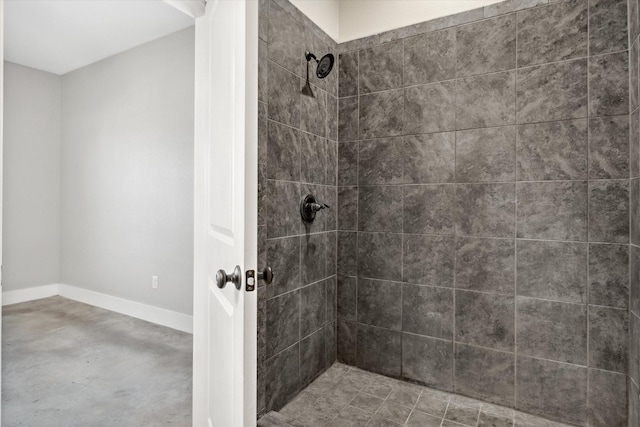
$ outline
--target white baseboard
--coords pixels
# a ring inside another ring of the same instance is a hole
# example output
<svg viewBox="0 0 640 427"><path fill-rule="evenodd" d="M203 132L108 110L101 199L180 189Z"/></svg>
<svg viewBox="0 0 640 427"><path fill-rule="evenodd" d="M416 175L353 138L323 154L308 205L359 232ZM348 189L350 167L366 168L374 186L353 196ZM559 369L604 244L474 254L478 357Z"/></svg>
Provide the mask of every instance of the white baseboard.
<svg viewBox="0 0 640 427"><path fill-rule="evenodd" d="M31 301L54 296L59 295L59 284L49 284L40 286L4 292L2 294L2 306Z"/></svg>
<svg viewBox="0 0 640 427"><path fill-rule="evenodd" d="M193 333L193 317L188 315L157 307L97 292L63 284L52 284L27 289L4 292L2 298L2 306L39 299L58 295L73 300L108 310L143 320L189 333Z"/></svg>

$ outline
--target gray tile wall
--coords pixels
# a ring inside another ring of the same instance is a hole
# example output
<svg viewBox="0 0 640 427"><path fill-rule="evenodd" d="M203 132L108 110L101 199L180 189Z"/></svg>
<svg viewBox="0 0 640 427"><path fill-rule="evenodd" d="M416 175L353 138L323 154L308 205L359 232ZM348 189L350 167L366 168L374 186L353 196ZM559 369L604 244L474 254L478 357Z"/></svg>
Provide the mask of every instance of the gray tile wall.
<svg viewBox="0 0 640 427"><path fill-rule="evenodd" d="M258 282L258 414L271 410L278 410L336 360L336 321L337 179L338 72L337 66L325 80L315 77L315 65L309 68L309 87L305 89L307 72L304 54L308 50L320 56L332 51L337 56L337 44L286 0L260 0L259 7L259 225L258 229L259 267L270 265L276 275L271 285ZM300 219L299 204L303 194L313 193L319 201L327 203L332 209L321 211L312 225L307 226Z"/></svg>
<svg viewBox="0 0 640 427"><path fill-rule="evenodd" d="M629 118L629 68L638 75L638 51L629 66L626 0L513 0L342 44L339 65L337 348L339 360L362 368L505 405L578 426L627 426L626 389L628 329L640 331L640 297L632 299L632 321L629 328L629 239L640 246L640 220L628 222L640 213L638 92L630 98L635 113ZM637 398L640 368L637 331L630 388ZM631 264L640 265L640 247L631 246ZM632 123L632 161L629 166L629 119ZM640 400L629 405L638 417ZM631 22L635 36L640 23ZM630 278L639 289L637 273Z"/></svg>
<svg viewBox="0 0 640 427"><path fill-rule="evenodd" d="M640 213L640 112L638 108L640 77L639 55L640 49L640 11L638 0L628 0L629 65L630 79L629 89L630 95L629 137L630 205L630 255L629 259L630 267L629 339L628 376L628 427L640 426L640 228L638 228Z"/></svg>

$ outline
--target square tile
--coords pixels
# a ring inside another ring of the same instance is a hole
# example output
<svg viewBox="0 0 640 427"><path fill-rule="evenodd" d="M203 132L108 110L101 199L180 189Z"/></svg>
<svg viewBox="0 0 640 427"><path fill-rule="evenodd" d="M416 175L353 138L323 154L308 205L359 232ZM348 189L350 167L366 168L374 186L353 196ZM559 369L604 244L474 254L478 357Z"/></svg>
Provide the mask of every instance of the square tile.
<svg viewBox="0 0 640 427"><path fill-rule="evenodd" d="M588 132L586 118L577 120L561 121L518 125L517 160L517 180L519 181L587 179L587 167L588 149L587 138Z"/></svg>
<svg viewBox="0 0 640 427"><path fill-rule="evenodd" d="M444 392L441 395L423 391L416 405L415 409L428 414L439 418L443 418L449 403L449 397ZM448 357L444 357L443 360L449 359ZM448 384L452 384L451 378ZM450 354L453 355L452 351Z"/></svg>
<svg viewBox="0 0 640 427"><path fill-rule="evenodd" d="M452 81L434 83L426 85L409 87L404 90L404 132L406 135L450 131L455 129L456 111L456 84Z"/></svg>
<svg viewBox="0 0 640 427"><path fill-rule="evenodd" d="M472 426L476 425L479 413L479 407L470 407L450 402L445 415L445 419L451 421L467 426Z"/></svg>
<svg viewBox="0 0 640 427"><path fill-rule="evenodd" d="M314 86L306 85L301 92L300 101L301 108L300 113L300 130L322 137L326 137L327 123L326 125L327 115L327 94L322 90Z"/></svg>
<svg viewBox="0 0 640 427"><path fill-rule="evenodd" d="M571 240L586 241L587 235L587 183L583 181L574 181L570 182L523 182L517 184L517 197L518 201L517 210L517 238L554 240Z"/></svg>
<svg viewBox="0 0 640 427"><path fill-rule="evenodd" d="M327 153L327 143L325 139L307 132L300 132L300 165L301 165L299 179L302 182L314 184L324 184L326 179Z"/></svg>
<svg viewBox="0 0 640 427"><path fill-rule="evenodd" d="M587 56L588 22L588 7L586 1L578 0L556 2L547 6L528 9L517 13L518 43L518 66L520 67Z"/></svg>
<svg viewBox="0 0 640 427"><path fill-rule="evenodd" d="M586 243L529 241L517 240L517 294L522 296L577 303L586 303L587 266L588 258Z"/></svg>
<svg viewBox="0 0 640 427"><path fill-rule="evenodd" d="M356 320L357 288L357 279L353 277L338 275L337 286L337 314L340 319L355 321Z"/></svg>
<svg viewBox="0 0 640 427"><path fill-rule="evenodd" d="M470 396L487 401L503 405L514 406L515 354L500 352L461 344L457 343L455 353L455 390Z"/></svg>
<svg viewBox="0 0 640 427"><path fill-rule="evenodd" d="M358 276L387 280L395 280L402 276L402 235L390 233L366 233L360 232L358 236Z"/></svg>
<svg viewBox="0 0 640 427"><path fill-rule="evenodd" d="M360 186L358 192L358 228L360 231L377 232L388 232L401 233L403 225L402 220L402 211L403 189L399 186Z"/></svg>
<svg viewBox="0 0 640 427"><path fill-rule="evenodd" d="M292 399L298 392L300 387L299 370L299 344L295 344L284 351L272 357L267 361L266 372L266 391L267 407L277 411Z"/></svg>
<svg viewBox="0 0 640 427"><path fill-rule="evenodd" d="M417 185L403 186L402 191L403 195L402 200L403 213L402 220L403 231L406 233L427 234L453 234L454 230L454 219L452 213L454 209L455 199L455 186L448 184L432 184L430 185ZM383 190L388 194L393 192L388 189ZM383 206L379 206L376 210L384 210ZM365 206L372 206L370 203Z"/></svg>
<svg viewBox="0 0 640 427"><path fill-rule="evenodd" d="M517 350L518 354L571 363L585 365L587 353L587 311L585 305L541 300L529 298L517 297Z"/></svg>
<svg viewBox="0 0 640 427"><path fill-rule="evenodd" d="M404 39L404 85L409 86L429 83L447 80L454 78L456 71L456 32L455 28L444 29L444 30L427 33Z"/></svg>
<svg viewBox="0 0 640 427"><path fill-rule="evenodd" d="M301 306L300 313L300 331L301 338L307 336L316 331L325 324L326 302L326 289L325 282L323 281L304 287L300 289Z"/></svg>
<svg viewBox="0 0 640 427"><path fill-rule="evenodd" d="M627 1L623 0L589 0L589 48L591 56L603 53L626 50L628 45L627 28Z"/></svg>
<svg viewBox="0 0 640 427"><path fill-rule="evenodd" d="M361 94L364 94L398 88L402 86L403 74L403 40L396 41L360 50L359 55L359 89Z"/></svg>
<svg viewBox="0 0 640 427"><path fill-rule="evenodd" d="M365 141L360 141L359 146L358 185L365 185L388 184L397 184L402 183L403 173L403 159L402 154L403 150L402 141L402 137L394 138Z"/></svg>
<svg viewBox="0 0 640 427"><path fill-rule="evenodd" d="M419 411L413 410L408 420L406 425L410 427L440 427L442 419Z"/></svg>
<svg viewBox="0 0 640 427"><path fill-rule="evenodd" d="M297 237L289 237L291 238L273 239L266 240L267 248L267 261L264 265L269 265L275 273L272 283L268 287L268 293L269 297L274 297L286 292L296 289L300 286L300 239Z"/></svg>
<svg viewBox="0 0 640 427"><path fill-rule="evenodd" d="M405 234L403 244L402 269L403 281L409 283L438 286L443 287L454 287L455 242L452 236L439 236L413 235Z"/></svg>
<svg viewBox="0 0 640 427"><path fill-rule="evenodd" d="M404 284L402 290L402 331L439 338L453 340L453 321L454 301L453 289L416 285Z"/></svg>
<svg viewBox="0 0 640 427"><path fill-rule="evenodd" d="M338 67L339 78L338 81L339 86L338 93L340 98L345 97L358 95L358 69L359 65L358 58L358 51L353 51L339 54Z"/></svg>
<svg viewBox="0 0 640 427"><path fill-rule="evenodd" d="M457 241L456 266L456 288L480 291L509 294L513 295L515 291L515 242L511 239L495 239L460 237Z"/></svg>
<svg viewBox="0 0 640 427"><path fill-rule="evenodd" d="M395 331L359 324L357 327L357 352L356 365L360 368L395 377L399 377L401 373L401 332Z"/></svg>
<svg viewBox="0 0 640 427"><path fill-rule="evenodd" d="M548 64L534 67L519 69L517 73L517 90L516 97L517 123L530 123L587 117L587 59L580 59L572 61Z"/></svg>
<svg viewBox="0 0 640 427"><path fill-rule="evenodd" d="M403 120L402 116L404 95L402 89L389 91L380 92L359 96L359 139L367 139L401 135L403 132Z"/></svg>
<svg viewBox="0 0 640 427"><path fill-rule="evenodd" d="M297 74L301 72L300 68L301 60L304 50L301 43L304 39L304 29L302 24L289 12L273 1L269 3L269 11L268 40L269 44L268 53L269 59L288 69L290 71Z"/></svg>
<svg viewBox="0 0 640 427"><path fill-rule="evenodd" d="M589 244L589 303L604 306L623 308L628 307L629 295L629 253L627 245Z"/></svg>
<svg viewBox="0 0 640 427"><path fill-rule="evenodd" d="M593 118L589 120L589 179L620 179L629 177L629 119L627 115L621 116L598 118Z"/></svg>
<svg viewBox="0 0 640 427"><path fill-rule="evenodd" d="M398 282L379 281L361 278L358 279L357 296L357 317L359 323L393 329L400 330L402 325L402 284Z"/></svg>
<svg viewBox="0 0 640 427"><path fill-rule="evenodd" d="M628 359L627 355L628 327L628 310L605 307L589 306L589 365L590 367L623 373L627 372Z"/></svg>
<svg viewBox="0 0 640 427"><path fill-rule="evenodd" d="M268 118L275 121L297 128L300 126L300 116L301 102L300 89L303 85L300 77L288 70L272 62L269 62L268 69L269 76L268 79Z"/></svg>
<svg viewBox="0 0 640 427"><path fill-rule="evenodd" d="M340 98L338 102L338 142L354 141L358 139L359 135L359 98L355 95L354 97Z"/></svg>
<svg viewBox="0 0 640 427"><path fill-rule="evenodd" d="M300 380L302 386L309 384L313 380L321 373L325 366L325 338L324 329L320 329L308 337L300 341Z"/></svg>
<svg viewBox="0 0 640 427"><path fill-rule="evenodd" d="M589 385L590 389L589 398L589 425L596 427L615 426L627 426L626 395L626 379L624 375L592 369L589 369ZM630 421L629 425L634 425ZM632 400L635 396L630 397Z"/></svg>
<svg viewBox="0 0 640 427"><path fill-rule="evenodd" d="M516 147L515 126L495 128L478 129L456 132L456 181L465 183L489 181L515 181L515 161Z"/></svg>
<svg viewBox="0 0 640 427"><path fill-rule="evenodd" d="M267 217L267 237L272 238L296 235L299 233L300 221L299 210L300 184L292 182L267 180L267 212L269 213Z"/></svg>
<svg viewBox="0 0 640 427"><path fill-rule="evenodd" d="M308 285L312 283L317 282L327 277L326 271L325 246L325 233L317 233L313 234L309 234L300 237L301 263L301 285Z"/></svg>
<svg viewBox="0 0 640 427"><path fill-rule="evenodd" d="M338 143L338 186L354 186L358 184L358 143L355 142Z"/></svg>
<svg viewBox="0 0 640 427"><path fill-rule="evenodd" d="M395 404L389 402L385 402L378 411L378 415L379 415L391 421L404 425L408 418L411 412L411 409L406 407Z"/></svg>
<svg viewBox="0 0 640 427"><path fill-rule="evenodd" d="M491 237L513 237L515 225L514 209L515 205L515 184L497 183L495 184L461 184L456 186L456 234L466 236Z"/></svg>
<svg viewBox="0 0 640 427"><path fill-rule="evenodd" d="M403 154L403 182L409 184L436 183L453 182L455 178L455 133L451 132L441 133L411 136L404 137Z"/></svg>
<svg viewBox="0 0 640 427"><path fill-rule="evenodd" d="M370 413L375 413L382 404L384 400L378 397L373 396L360 391L349 404L354 407Z"/></svg>
<svg viewBox="0 0 640 427"><path fill-rule="evenodd" d="M516 397L518 409L526 412L543 416L553 420L585 426L587 418L587 367L523 357L517 357Z"/></svg>
<svg viewBox="0 0 640 427"><path fill-rule="evenodd" d="M516 23L515 14L510 14L457 27L457 77L467 76L514 69L516 65Z"/></svg>
<svg viewBox="0 0 640 427"><path fill-rule="evenodd" d="M340 231L338 234L337 261L337 273L340 274L353 276L357 275L356 264L357 266L357 232L352 232Z"/></svg>
<svg viewBox="0 0 640 427"><path fill-rule="evenodd" d="M591 58L589 64L589 114L592 116L609 116L625 114L629 113L629 73L628 54L626 51L618 53L608 54Z"/></svg>
<svg viewBox="0 0 640 427"><path fill-rule="evenodd" d="M515 89L516 75L515 71L497 73L465 78L457 80L456 97L456 130L464 129L507 125L515 123Z"/></svg>
<svg viewBox="0 0 640 427"><path fill-rule="evenodd" d="M356 231L358 219L357 215L358 211L358 187L338 187L338 230L347 230Z"/></svg>
<svg viewBox="0 0 640 427"><path fill-rule="evenodd" d="M589 184L589 240L596 242L625 243L629 242L629 189L627 180L608 180L606 181L591 181Z"/></svg>
<svg viewBox="0 0 640 427"><path fill-rule="evenodd" d="M299 340L300 326L300 291L296 290L267 300L266 305L266 309L268 314L267 323L267 356L270 357L278 353L292 345Z"/></svg>
<svg viewBox="0 0 640 427"><path fill-rule="evenodd" d="M515 297L480 293L468 291L456 290L455 299L455 340L459 342L477 345L493 349L510 351L514 351L515 313Z"/></svg>
<svg viewBox="0 0 640 427"><path fill-rule="evenodd" d="M337 361L351 365L355 365L356 361L356 345L357 327L355 322L350 322L339 318L337 321Z"/></svg>

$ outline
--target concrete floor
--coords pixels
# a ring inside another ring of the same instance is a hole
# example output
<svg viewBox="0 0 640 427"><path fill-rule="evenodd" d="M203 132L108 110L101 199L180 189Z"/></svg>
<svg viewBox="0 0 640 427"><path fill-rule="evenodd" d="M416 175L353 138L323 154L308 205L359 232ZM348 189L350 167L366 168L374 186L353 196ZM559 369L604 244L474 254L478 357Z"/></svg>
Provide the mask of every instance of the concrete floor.
<svg viewBox="0 0 640 427"><path fill-rule="evenodd" d="M3 307L2 356L2 426L81 426L85 427L126 426L191 426L192 378L192 335L59 297L53 297L40 300Z"/></svg>

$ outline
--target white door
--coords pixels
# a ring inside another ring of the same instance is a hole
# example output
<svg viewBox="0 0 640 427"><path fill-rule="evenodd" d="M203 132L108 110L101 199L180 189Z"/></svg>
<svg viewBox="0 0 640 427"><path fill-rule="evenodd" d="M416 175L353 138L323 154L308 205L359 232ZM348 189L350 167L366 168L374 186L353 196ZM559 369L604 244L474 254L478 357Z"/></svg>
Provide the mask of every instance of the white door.
<svg viewBox="0 0 640 427"><path fill-rule="evenodd" d="M257 121L258 1L253 1L208 0L204 15L196 20L195 190L194 355L193 426L239 427L256 426L256 338L257 292L247 291L246 270L256 270L257 254ZM241 287L239 291L232 282L219 289L215 274L222 268L230 276L237 265L241 269Z"/></svg>

